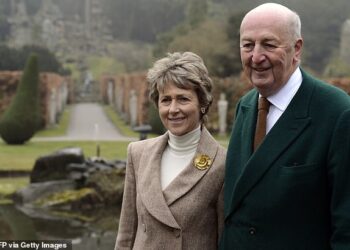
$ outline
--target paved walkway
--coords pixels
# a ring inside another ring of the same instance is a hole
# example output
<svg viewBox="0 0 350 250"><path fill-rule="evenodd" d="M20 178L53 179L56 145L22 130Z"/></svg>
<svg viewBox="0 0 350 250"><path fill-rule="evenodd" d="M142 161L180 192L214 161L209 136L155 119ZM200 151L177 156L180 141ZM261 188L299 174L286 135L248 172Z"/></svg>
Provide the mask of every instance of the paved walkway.
<svg viewBox="0 0 350 250"><path fill-rule="evenodd" d="M105 114L103 108L99 104L95 103L80 103L72 105L70 115L70 123L68 127L67 135L59 137L44 137L40 138L38 137L31 139L37 141L46 141L55 140L59 141L66 140L85 140L108 141L133 141L138 140L138 138L126 137L122 135L118 131Z"/></svg>

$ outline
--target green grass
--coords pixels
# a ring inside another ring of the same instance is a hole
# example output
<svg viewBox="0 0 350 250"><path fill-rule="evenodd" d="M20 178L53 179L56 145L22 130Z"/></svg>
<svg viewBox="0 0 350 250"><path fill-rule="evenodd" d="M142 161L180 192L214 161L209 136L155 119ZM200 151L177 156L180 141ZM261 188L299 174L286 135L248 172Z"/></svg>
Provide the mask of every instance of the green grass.
<svg viewBox="0 0 350 250"><path fill-rule="evenodd" d="M22 170L31 171L37 158L46 155L50 154L58 150L69 147L78 147L82 149L85 157L87 158L96 156L97 143L94 141L30 141L23 145L8 145L0 139L0 170ZM119 159L124 160L126 157L127 146L130 142L110 141L103 141L98 143L100 150L100 157L109 160ZM29 177L17 177L15 178L0 178L0 203L7 202L6 197L29 183ZM68 127L70 115L70 109L67 105L58 125L52 128L40 131L36 135L36 137L53 137L65 135ZM139 135L129 129L122 120L119 120L119 125L126 135L136 137ZM109 116L113 117L114 112ZM117 118L116 114L114 119Z"/></svg>
<svg viewBox="0 0 350 250"><path fill-rule="evenodd" d="M105 105L103 108L107 116L112 122L121 134L128 137L132 137L139 138L140 134L134 131L130 128L130 125L126 124L125 121L123 121L121 117L118 116L117 112L115 112L111 106ZM152 133L151 133L147 135L147 138L153 138L159 136L159 135Z"/></svg>
<svg viewBox="0 0 350 250"><path fill-rule="evenodd" d="M107 116L112 122L116 127L122 135L130 137L134 137L138 138L139 136L139 134L131 130L130 126L124 122L112 108L112 107L108 105L104 105L103 108Z"/></svg>
<svg viewBox="0 0 350 250"><path fill-rule="evenodd" d="M38 157L50 154L58 150L69 147L77 147L82 148L85 158L96 156L96 151L97 145L95 141L30 141L23 145L8 145L0 139L0 170L31 170L33 167L35 162ZM99 141L100 153L100 157L108 160L121 159L126 159L126 152L129 142L119 141ZM67 106L61 117L60 122L57 126L44 130L38 132L35 137L53 137L65 135L69 124L70 112L70 107ZM117 115L112 109L111 107L105 106L104 109L107 115L124 135L138 138L138 133L133 132Z"/></svg>
<svg viewBox="0 0 350 250"><path fill-rule="evenodd" d="M107 72L111 73L109 74L125 72L125 66L114 58L110 57L103 57L89 56L87 59L87 63L92 74L94 78L94 79L98 79L101 75Z"/></svg>
<svg viewBox="0 0 350 250"><path fill-rule="evenodd" d="M63 66L71 71L71 73L70 77L71 77L73 81L79 81L77 80L81 79L81 70L78 69L77 64L73 63L65 63Z"/></svg>
<svg viewBox="0 0 350 250"><path fill-rule="evenodd" d="M50 154L58 150L69 147L78 147L83 150L85 157L91 157L96 156L96 148L97 146L95 141L30 141L23 145L8 145L0 139L0 170L31 170L34 165L35 161L38 157ZM108 160L121 159L126 159L126 152L129 142L119 141L99 141L100 151L100 156ZM60 124L55 127L38 132L36 137L61 136L65 134L69 123L70 110L69 106L67 106L60 120ZM105 105L103 108L109 118L122 134L126 136L138 138L139 134L131 130L129 126L124 122L110 106ZM228 144L228 136L214 136L225 148ZM149 137L153 137L157 135L149 135Z"/></svg>
<svg viewBox="0 0 350 250"><path fill-rule="evenodd" d="M69 147L78 147L82 149L85 157L91 157L96 156L96 142L92 141L56 141L42 142L37 141L33 142L31 141L23 145L8 145L2 141L0 141L0 170L31 170L34 165L35 161L38 157L50 154L57 150ZM100 156L107 160L122 159L126 159L126 153L128 142L108 141L99 142L100 148Z"/></svg>
<svg viewBox="0 0 350 250"><path fill-rule="evenodd" d="M227 134L223 135L217 134L213 134L213 136L223 147L227 148L229 143L230 135Z"/></svg>
<svg viewBox="0 0 350 250"><path fill-rule="evenodd" d="M15 192L15 191L28 185L29 181L29 178L27 177L18 177L14 178L0 178L0 200L5 198L6 196L10 195Z"/></svg>
<svg viewBox="0 0 350 250"><path fill-rule="evenodd" d="M70 113L70 107L66 105L65 109L60 118L60 122L56 126L45 129L38 131L35 135L35 137L47 137L64 136L66 133L67 129L69 125Z"/></svg>

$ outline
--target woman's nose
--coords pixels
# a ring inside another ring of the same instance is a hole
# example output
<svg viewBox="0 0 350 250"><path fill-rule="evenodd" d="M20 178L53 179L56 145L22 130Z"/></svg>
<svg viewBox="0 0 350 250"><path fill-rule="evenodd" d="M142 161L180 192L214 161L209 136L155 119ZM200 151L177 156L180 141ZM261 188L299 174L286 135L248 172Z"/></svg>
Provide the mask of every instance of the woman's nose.
<svg viewBox="0 0 350 250"><path fill-rule="evenodd" d="M172 101L169 108L169 112L174 113L178 112L179 110L179 108L177 102L174 100L172 100Z"/></svg>

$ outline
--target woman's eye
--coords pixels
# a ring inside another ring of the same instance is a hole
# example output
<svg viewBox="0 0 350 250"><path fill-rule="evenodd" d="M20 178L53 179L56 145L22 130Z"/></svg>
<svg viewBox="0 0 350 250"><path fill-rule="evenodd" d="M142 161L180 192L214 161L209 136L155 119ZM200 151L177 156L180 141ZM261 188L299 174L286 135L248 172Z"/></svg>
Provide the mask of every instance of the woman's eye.
<svg viewBox="0 0 350 250"><path fill-rule="evenodd" d="M180 97L179 100L182 104L183 103L188 101L190 100L186 97Z"/></svg>
<svg viewBox="0 0 350 250"><path fill-rule="evenodd" d="M170 99L164 98L165 99L161 99L160 101L162 104L166 104L170 103Z"/></svg>

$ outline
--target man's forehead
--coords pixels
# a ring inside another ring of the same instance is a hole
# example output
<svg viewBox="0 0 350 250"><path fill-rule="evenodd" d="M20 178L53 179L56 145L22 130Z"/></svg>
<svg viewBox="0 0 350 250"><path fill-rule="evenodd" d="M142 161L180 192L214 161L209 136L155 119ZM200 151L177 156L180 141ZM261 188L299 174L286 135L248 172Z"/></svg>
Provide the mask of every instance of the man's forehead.
<svg viewBox="0 0 350 250"><path fill-rule="evenodd" d="M247 28L241 30L240 36L240 40L257 40L261 41L276 40L281 40L283 35L282 35L281 31L283 30L275 30L275 31L269 27L265 28L267 29L254 27L251 30L248 26Z"/></svg>
<svg viewBox="0 0 350 250"><path fill-rule="evenodd" d="M285 24L285 23L280 20L278 21L273 19L265 20L267 19L263 20L251 20L253 21L247 20L247 22L243 23L242 24L240 31L240 39L249 39L270 40L283 40L283 36L287 36L288 28Z"/></svg>

